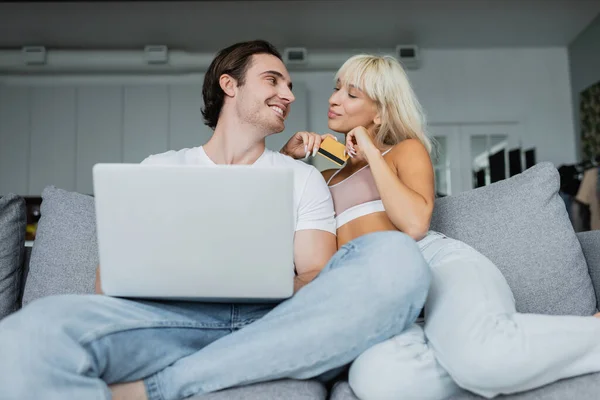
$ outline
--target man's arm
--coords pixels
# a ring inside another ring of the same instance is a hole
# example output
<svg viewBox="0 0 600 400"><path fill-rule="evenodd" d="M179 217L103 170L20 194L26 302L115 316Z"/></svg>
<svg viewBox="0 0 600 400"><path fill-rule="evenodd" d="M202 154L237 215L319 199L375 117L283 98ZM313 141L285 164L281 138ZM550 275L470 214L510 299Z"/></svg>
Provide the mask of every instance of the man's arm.
<svg viewBox="0 0 600 400"><path fill-rule="evenodd" d="M337 250L336 236L330 232L314 229L308 229L306 230L300 230L296 232L294 242L294 262L296 267L297 275L294 281L294 293L313 280L322 270Z"/></svg>
<svg viewBox="0 0 600 400"><path fill-rule="evenodd" d="M337 250L336 229L334 208L329 189L322 175L313 167L308 176L302 196L294 241L294 260L297 274L294 284L294 293L315 278L327 264Z"/></svg>

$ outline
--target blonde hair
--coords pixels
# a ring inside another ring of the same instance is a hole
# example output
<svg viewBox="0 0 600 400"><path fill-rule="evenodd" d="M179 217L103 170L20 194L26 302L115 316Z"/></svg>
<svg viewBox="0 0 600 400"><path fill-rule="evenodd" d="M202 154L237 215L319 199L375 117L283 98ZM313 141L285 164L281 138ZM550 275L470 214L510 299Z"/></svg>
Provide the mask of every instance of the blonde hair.
<svg viewBox="0 0 600 400"><path fill-rule="evenodd" d="M362 91L377 104L381 119L381 124L374 139L381 145L394 145L406 139L411 138L419 140L431 155L433 148L432 142L425 132L426 126L425 116L421 106L409 82L404 70L398 61L391 56L379 56L360 54L352 57L345 62L335 76L335 81L343 77L340 83L348 88L351 84Z"/></svg>

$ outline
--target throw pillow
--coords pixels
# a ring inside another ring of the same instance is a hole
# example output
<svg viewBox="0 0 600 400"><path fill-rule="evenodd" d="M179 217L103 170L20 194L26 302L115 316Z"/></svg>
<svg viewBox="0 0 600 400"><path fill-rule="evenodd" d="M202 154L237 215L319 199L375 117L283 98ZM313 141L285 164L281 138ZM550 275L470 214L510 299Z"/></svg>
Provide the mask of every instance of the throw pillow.
<svg viewBox="0 0 600 400"><path fill-rule="evenodd" d="M596 298L582 249L568 217L565 205L559 196L559 174L551 163L543 162L514 177L488 186L437 200L430 228L466 243L479 251L495 263L507 280L513 292L518 312L564 315L592 315L596 310Z"/></svg>
<svg viewBox="0 0 600 400"><path fill-rule="evenodd" d="M24 247L26 227L26 207L24 199L14 194L9 194L0 198L0 320L19 309L19 300L22 272L22 267L24 255Z"/></svg>
<svg viewBox="0 0 600 400"><path fill-rule="evenodd" d="M50 186L42 192L41 216L38 226L29 264L29 271L25 284L23 298L23 305L42 297L59 294L79 294L94 293L95 285L95 273L98 262L94 200L91 196L70 192Z"/></svg>

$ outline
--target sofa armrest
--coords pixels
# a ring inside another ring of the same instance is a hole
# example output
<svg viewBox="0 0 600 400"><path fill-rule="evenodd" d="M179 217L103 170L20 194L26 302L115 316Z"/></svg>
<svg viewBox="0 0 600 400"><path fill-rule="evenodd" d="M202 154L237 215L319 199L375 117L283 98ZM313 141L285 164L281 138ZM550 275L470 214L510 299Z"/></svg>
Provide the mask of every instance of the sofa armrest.
<svg viewBox="0 0 600 400"><path fill-rule="evenodd" d="M576 233L579 240L588 266L588 270L591 277L597 300L597 309L599 308L600 300L600 229L591 231Z"/></svg>

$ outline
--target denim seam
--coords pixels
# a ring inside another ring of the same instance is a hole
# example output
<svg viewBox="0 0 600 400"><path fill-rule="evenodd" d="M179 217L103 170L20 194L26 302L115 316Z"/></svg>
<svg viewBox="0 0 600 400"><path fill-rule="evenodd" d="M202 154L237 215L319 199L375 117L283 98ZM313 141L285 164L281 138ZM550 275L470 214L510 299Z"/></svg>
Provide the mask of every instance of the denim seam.
<svg viewBox="0 0 600 400"><path fill-rule="evenodd" d="M112 397L112 393L110 389L111 388L107 388L105 383L99 380L98 379L97 383L100 389L105 395L108 390L108 395L109 393ZM102 395L98 398L102 400L106 399L107 398L103 395Z"/></svg>
<svg viewBox="0 0 600 400"><path fill-rule="evenodd" d="M76 370L78 375L82 375L84 371L90 367L92 363L90 359L91 357L90 353L89 352L85 352L85 354L82 358L82 362L79 364L77 369Z"/></svg>
<svg viewBox="0 0 600 400"><path fill-rule="evenodd" d="M143 380L146 389L148 400L162 400L164 399L158 378L158 374L155 374Z"/></svg>
<svg viewBox="0 0 600 400"><path fill-rule="evenodd" d="M249 319L241 321L236 322L232 324L232 329L240 329L255 322L261 318L251 318L253 319Z"/></svg>
<svg viewBox="0 0 600 400"><path fill-rule="evenodd" d="M423 252L435 242L433 240L426 243L421 247L420 245L419 248L422 253Z"/></svg>
<svg viewBox="0 0 600 400"><path fill-rule="evenodd" d="M439 253L443 250L454 250L457 248L462 246L461 242L456 241L454 242L447 243L444 245L439 247L429 258L431 261L427 264L430 264Z"/></svg>
<svg viewBox="0 0 600 400"><path fill-rule="evenodd" d="M215 390L216 387L212 386L204 386L203 388L202 384L201 384L197 382L193 385L189 385L191 386L186 390L182 392L183 398L189 398L196 395L200 392L203 391L204 393L208 393Z"/></svg>
<svg viewBox="0 0 600 400"><path fill-rule="evenodd" d="M439 237L429 239L428 237L427 237L422 240L427 240L427 241L424 245L420 246L419 247L420 251L422 252L433 244L437 242L439 240L446 239L446 237L444 236L442 236L434 235ZM417 242L417 245L419 245L419 242Z"/></svg>
<svg viewBox="0 0 600 400"><path fill-rule="evenodd" d="M158 328L173 328L206 329L229 329L231 325L219 323L201 323L174 321L142 321L128 324L111 324L86 333L79 338L78 341L81 345L86 345L95 340L108 335L137 329Z"/></svg>
<svg viewBox="0 0 600 400"><path fill-rule="evenodd" d="M90 359L91 358L90 353L91 352L87 351L83 358L82 362L81 362L76 370L77 371L77 375L82 375L84 371L92 366L92 363ZM100 390L100 391L104 392L107 390L105 390L107 383L104 382L100 380L96 380L97 384ZM83 346L89 346L89 344L87 344ZM110 392L110 388L106 389ZM101 398L103 399L106 397L102 396ZM150 397L149 400L152 400L152 397Z"/></svg>
<svg viewBox="0 0 600 400"><path fill-rule="evenodd" d="M430 265L433 260L440 252L440 251L448 249L454 249L462 244L461 242L450 240L447 241L447 242L441 245L430 255L426 258L430 261L426 262ZM436 240L432 240L431 242L426 244L423 248L420 249L421 253L424 253L426 249L427 249L433 244L439 242ZM444 237L440 239L449 239L446 237Z"/></svg>
<svg viewBox="0 0 600 400"><path fill-rule="evenodd" d="M359 252L359 248L353 243L349 243L342 247L345 247L347 251L343 254L337 259L335 260L335 264L336 264L344 260L353 252Z"/></svg>
<svg viewBox="0 0 600 400"><path fill-rule="evenodd" d="M235 329L236 323L237 325L236 321L239 316L239 311L238 307L234 304L232 304L231 307L230 320L230 324L229 328L231 329Z"/></svg>
<svg viewBox="0 0 600 400"><path fill-rule="evenodd" d="M348 243L338 250L338 253L331 259L330 264L327 265L323 272L327 273L331 270L335 269L340 263L346 259L348 255L351 251L356 250L356 246L354 244ZM344 254L339 254L339 252L343 250L344 250Z"/></svg>

